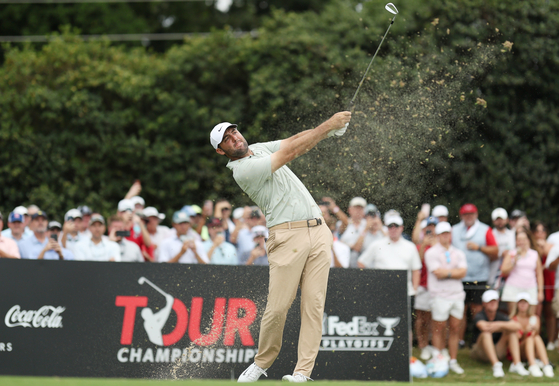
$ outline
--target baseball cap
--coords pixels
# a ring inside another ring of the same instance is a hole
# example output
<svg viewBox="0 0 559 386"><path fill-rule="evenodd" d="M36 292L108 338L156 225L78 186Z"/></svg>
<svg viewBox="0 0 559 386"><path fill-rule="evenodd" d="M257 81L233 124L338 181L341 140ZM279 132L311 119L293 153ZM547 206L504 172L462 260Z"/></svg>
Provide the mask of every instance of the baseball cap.
<svg viewBox="0 0 559 386"><path fill-rule="evenodd" d="M492 220L494 221L498 218L504 219L508 219L508 215L506 210L505 209L500 207L501 208L497 208L494 210L493 211L491 215Z"/></svg>
<svg viewBox="0 0 559 386"><path fill-rule="evenodd" d="M399 226L402 226L403 224L403 219L398 215L393 215L385 218L385 225L388 226L395 224Z"/></svg>
<svg viewBox="0 0 559 386"><path fill-rule="evenodd" d="M232 216L234 219L238 219L237 220L242 218L244 214L244 207L241 207L237 208L233 211Z"/></svg>
<svg viewBox="0 0 559 386"><path fill-rule="evenodd" d="M364 198L360 197L354 197L354 198L350 200L349 206L351 207L358 206L365 207L367 206L367 202Z"/></svg>
<svg viewBox="0 0 559 386"><path fill-rule="evenodd" d="M130 198L130 201L132 201L133 205L140 204L140 205L145 206L145 201L142 197L138 196L133 196L135 197Z"/></svg>
<svg viewBox="0 0 559 386"><path fill-rule="evenodd" d="M123 212L128 210L130 211L134 211L134 203L129 199L124 199L118 202L118 210L119 212Z"/></svg>
<svg viewBox="0 0 559 386"><path fill-rule="evenodd" d="M62 229L62 225L57 221L52 221L48 223L48 227L47 229L49 230L57 228L61 230Z"/></svg>
<svg viewBox="0 0 559 386"><path fill-rule="evenodd" d="M28 211L26 207L22 206L18 206L12 211L14 212L23 215L27 215L28 213Z"/></svg>
<svg viewBox="0 0 559 386"><path fill-rule="evenodd" d="M9 223L20 222L24 222L24 218L22 214L21 213L17 213L14 211L10 213L8 220Z"/></svg>
<svg viewBox="0 0 559 386"><path fill-rule="evenodd" d="M180 210L186 213L189 217L193 217L196 216L197 213L194 210L190 205L186 205Z"/></svg>
<svg viewBox="0 0 559 386"><path fill-rule="evenodd" d="M437 224L435 228L435 233L438 235L447 232L451 232L452 228L450 224L447 222L441 222Z"/></svg>
<svg viewBox="0 0 559 386"><path fill-rule="evenodd" d="M210 142L214 149L217 149L219 144L222 142L223 136L225 132L229 127L233 127L237 128L237 126L238 125L227 122L224 122L217 124L212 130L210 134Z"/></svg>
<svg viewBox="0 0 559 386"><path fill-rule="evenodd" d="M77 208L82 214L83 215L92 215L93 212L92 211L88 206L84 205L80 206L77 207Z"/></svg>
<svg viewBox="0 0 559 386"><path fill-rule="evenodd" d="M440 216L448 217L449 213L449 212L446 206L440 205L436 205L432 210L432 211L431 215L435 217L442 217Z"/></svg>
<svg viewBox="0 0 559 386"><path fill-rule="evenodd" d="M484 303L488 303L491 301L495 300L499 300L499 294L497 291L493 290L488 290L484 292L482 296L482 302Z"/></svg>
<svg viewBox="0 0 559 386"><path fill-rule="evenodd" d="M202 214L202 208L200 206L196 205L191 205L191 207L195 213L200 215Z"/></svg>
<svg viewBox="0 0 559 386"><path fill-rule="evenodd" d="M516 302L518 302L522 300L528 301L529 303L531 298L529 293L525 292L521 292L519 293L518 293L516 298Z"/></svg>
<svg viewBox="0 0 559 386"><path fill-rule="evenodd" d="M511 212L511 216L509 216L513 219L518 218L525 216L525 213L522 211L518 209L516 209Z"/></svg>
<svg viewBox="0 0 559 386"><path fill-rule="evenodd" d="M173 215L172 222L178 224L186 222L190 222L190 218L187 213L181 210L182 211L176 211Z"/></svg>
<svg viewBox="0 0 559 386"><path fill-rule="evenodd" d="M144 216L147 217L157 217L161 220L165 219L165 214L161 213L159 213L157 209L154 207L147 207L142 210Z"/></svg>
<svg viewBox="0 0 559 386"><path fill-rule="evenodd" d="M39 218L37 217L42 217L46 219L48 219L48 217L46 213L40 210L39 211L32 215L31 218L34 219Z"/></svg>
<svg viewBox="0 0 559 386"><path fill-rule="evenodd" d="M98 214L95 214L94 216L93 214L90 220L90 225L96 222L98 222L104 225L105 223L105 221L102 215Z"/></svg>
<svg viewBox="0 0 559 386"><path fill-rule="evenodd" d="M68 221L72 220L76 218L82 218L83 216L81 211L77 209L70 209L65 215L64 217L64 221Z"/></svg>
<svg viewBox="0 0 559 386"><path fill-rule="evenodd" d="M439 221L438 220L436 217L432 216L431 216L426 219L426 226L431 225L437 225Z"/></svg>
<svg viewBox="0 0 559 386"><path fill-rule="evenodd" d="M251 229L251 233L252 232L254 238L257 237L262 236L267 237L268 235L268 230L265 226L259 225L256 226Z"/></svg>
<svg viewBox="0 0 559 386"><path fill-rule="evenodd" d="M462 214L477 213L478 211L477 207L473 204L469 203L465 204L460 208L459 214Z"/></svg>
<svg viewBox="0 0 559 386"><path fill-rule="evenodd" d="M218 218L212 217L214 218L210 218L206 223L207 227L209 228L222 226L222 221Z"/></svg>
<svg viewBox="0 0 559 386"><path fill-rule="evenodd" d="M376 205L372 204L367 204L365 207L365 215L375 216L377 217L381 217L381 214Z"/></svg>

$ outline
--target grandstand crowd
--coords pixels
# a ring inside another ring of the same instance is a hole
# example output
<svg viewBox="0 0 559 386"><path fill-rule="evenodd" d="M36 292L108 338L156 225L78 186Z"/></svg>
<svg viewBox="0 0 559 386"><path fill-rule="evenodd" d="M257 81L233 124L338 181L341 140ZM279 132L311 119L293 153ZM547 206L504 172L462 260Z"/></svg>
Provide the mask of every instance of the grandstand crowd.
<svg viewBox="0 0 559 386"><path fill-rule="evenodd" d="M404 234L404 222L399 212L393 209L381 214L377 207L359 196L350 200L347 214L330 197L323 197L317 204L323 213L322 219L333 233L332 268L399 269L408 271L408 294L414 318L414 335L423 360L435 367L443 365L459 375L466 371L457 363L457 351L467 345L465 337L470 336L471 357L491 364L494 377L504 377L503 360L511 361L509 372L525 376L553 377L554 373L546 351L558 349L557 330L559 275L559 231L550 235L543 223L529 219L521 210L513 210L510 215L504 208L497 208L491 213L492 225L479 222L477 206L465 203L459 210L460 222L452 225L448 222L449 212L446 207L424 205L418 215L411 235ZM258 207L234 207L227 199L207 200L201 205L187 205L173 213L170 228L161 224L166 217L153 206L147 206L139 194L141 186L135 182L124 199L118 203L115 214L106 219L85 205L68 210L61 223L35 205L17 207L4 218L0 213L0 230L7 224L0 237L0 258L242 265L267 265L266 240L269 234L265 217ZM546 342L539 333L545 325Z"/></svg>

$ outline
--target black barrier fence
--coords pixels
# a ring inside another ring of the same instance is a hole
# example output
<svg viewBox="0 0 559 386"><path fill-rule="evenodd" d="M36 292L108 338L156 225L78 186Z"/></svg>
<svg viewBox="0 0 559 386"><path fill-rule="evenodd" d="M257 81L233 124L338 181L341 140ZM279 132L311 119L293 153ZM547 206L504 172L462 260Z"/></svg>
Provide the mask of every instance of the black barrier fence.
<svg viewBox="0 0 559 386"><path fill-rule="evenodd" d="M252 362L256 353L260 320L266 305L268 267L221 266L53 261L38 261L1 259L0 268L0 375L19 375L90 377L119 377L169 379L198 378L235 378ZM312 376L316 379L343 379L409 381L409 320L406 271L332 269L330 275L320 350ZM268 372L269 379L278 379L294 370L300 321L299 313L300 305L298 297L289 311L281 354Z"/></svg>

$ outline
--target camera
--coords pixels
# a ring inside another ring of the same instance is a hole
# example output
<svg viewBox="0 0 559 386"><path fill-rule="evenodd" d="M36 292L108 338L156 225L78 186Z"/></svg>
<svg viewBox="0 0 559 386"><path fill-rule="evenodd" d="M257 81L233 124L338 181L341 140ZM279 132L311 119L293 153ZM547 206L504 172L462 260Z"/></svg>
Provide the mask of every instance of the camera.
<svg viewBox="0 0 559 386"><path fill-rule="evenodd" d="M54 241L58 241L58 235L54 233L50 235L50 238L54 240Z"/></svg>
<svg viewBox="0 0 559 386"><path fill-rule="evenodd" d="M433 234L432 233L432 231L430 230L428 230L424 233L427 235Z"/></svg>
<svg viewBox="0 0 559 386"><path fill-rule="evenodd" d="M187 241L191 241L195 240L190 236L186 235L181 235L179 238L183 243Z"/></svg>
<svg viewBox="0 0 559 386"><path fill-rule="evenodd" d="M130 231L116 231L115 234L116 237L129 237L130 235Z"/></svg>

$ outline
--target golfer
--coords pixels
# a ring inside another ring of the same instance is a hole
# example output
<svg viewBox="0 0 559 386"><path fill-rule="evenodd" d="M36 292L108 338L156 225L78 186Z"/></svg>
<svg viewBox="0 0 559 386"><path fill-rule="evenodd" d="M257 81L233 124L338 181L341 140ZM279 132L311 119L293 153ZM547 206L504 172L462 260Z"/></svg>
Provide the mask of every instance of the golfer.
<svg viewBox="0 0 559 386"><path fill-rule="evenodd" d="M286 164L307 152L327 137L343 134L351 118L351 112L339 112L314 129L304 131L284 140L249 145L234 123L224 122L214 127L210 135L210 141L218 154L227 156L230 160L226 166L232 170L234 178L243 191L257 204L265 215L270 233L266 245L269 263L269 289L266 308L261 323L258 352L253 363L240 375L238 382L256 382L273 363L281 348L283 331L287 313L296 295L299 285L301 289L301 323L298 347L298 359L293 375L284 375L283 380L294 382L305 382L309 380L319 348L322 334L322 322L333 241L332 234L322 218L321 211L309 192Z"/></svg>

